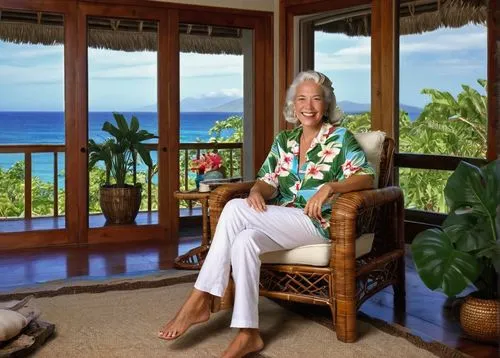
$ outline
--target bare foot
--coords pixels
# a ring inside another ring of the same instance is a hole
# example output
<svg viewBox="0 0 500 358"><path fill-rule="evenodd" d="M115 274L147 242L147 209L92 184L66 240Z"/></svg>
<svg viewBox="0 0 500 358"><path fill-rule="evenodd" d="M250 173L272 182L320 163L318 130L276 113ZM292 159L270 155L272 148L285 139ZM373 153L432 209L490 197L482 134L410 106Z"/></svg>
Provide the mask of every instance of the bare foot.
<svg viewBox="0 0 500 358"><path fill-rule="evenodd" d="M191 294L173 319L166 324L158 333L159 338L167 340L172 340L177 338L185 332L190 327L195 324L207 321L210 316L210 299L211 295L205 292L200 291L194 288Z"/></svg>
<svg viewBox="0 0 500 358"><path fill-rule="evenodd" d="M240 358L250 353L257 352L263 349L264 343L261 337L258 329L241 329L237 335L223 354L221 358Z"/></svg>

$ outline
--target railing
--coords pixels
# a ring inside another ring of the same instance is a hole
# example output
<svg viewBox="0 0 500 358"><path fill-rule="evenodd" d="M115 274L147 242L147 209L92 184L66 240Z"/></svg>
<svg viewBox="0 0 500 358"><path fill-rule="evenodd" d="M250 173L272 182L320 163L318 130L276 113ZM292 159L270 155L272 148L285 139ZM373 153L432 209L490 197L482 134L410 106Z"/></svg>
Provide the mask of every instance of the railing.
<svg viewBox="0 0 500 358"><path fill-rule="evenodd" d="M235 170L233 163L234 155L234 151L238 150L240 155L240 159L239 163L240 173L243 166L243 147L242 143L180 143L181 158L184 160L183 170L184 186L183 190L189 190L188 180L189 178L189 161L194 158L199 159L202 152L213 151L213 152L224 151L229 151L229 159L223 164L229 164L228 171L229 177L233 177ZM189 154L194 151L196 153ZM195 154L194 157L191 155Z"/></svg>
<svg viewBox="0 0 500 358"><path fill-rule="evenodd" d="M54 199L52 216L57 217L59 209L58 182L58 160L59 153L65 153L65 145L37 145L0 145L0 154L24 154L24 217L29 220L32 216L32 153L40 153L53 154L54 158L53 177L53 191ZM234 155L234 151L238 150L240 155L239 167L241 171L243 163L242 143L180 143L180 156L184 165L180 173L184 179L184 186L183 190L189 190L189 161L195 158L199 158L202 153L208 151L229 151L228 170L228 175L233 176L236 168L233 164ZM152 178L154 173L152 168L148 168L147 179L147 204L148 212L152 212ZM153 151L158 151L158 144L147 144L146 147Z"/></svg>
<svg viewBox="0 0 500 358"><path fill-rule="evenodd" d="M58 154L65 151L65 145L35 145L0 145L0 154L24 154L24 170L25 174L24 181L24 217L28 219L32 218L32 153L53 153L54 159L53 178L54 190L53 188L54 201L53 208L54 216L57 216L58 212L59 199L58 198Z"/></svg>

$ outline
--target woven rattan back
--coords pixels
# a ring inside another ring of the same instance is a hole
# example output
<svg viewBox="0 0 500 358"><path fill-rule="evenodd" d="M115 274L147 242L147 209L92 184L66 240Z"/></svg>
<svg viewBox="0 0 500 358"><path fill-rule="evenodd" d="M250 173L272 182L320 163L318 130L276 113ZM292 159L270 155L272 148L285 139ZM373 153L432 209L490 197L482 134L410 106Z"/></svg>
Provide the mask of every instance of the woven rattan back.
<svg viewBox="0 0 500 358"><path fill-rule="evenodd" d="M393 162L395 143L393 139L387 136L384 141L383 148L381 155L380 164L379 184L378 188L382 188L387 186L391 184L392 180L393 168Z"/></svg>

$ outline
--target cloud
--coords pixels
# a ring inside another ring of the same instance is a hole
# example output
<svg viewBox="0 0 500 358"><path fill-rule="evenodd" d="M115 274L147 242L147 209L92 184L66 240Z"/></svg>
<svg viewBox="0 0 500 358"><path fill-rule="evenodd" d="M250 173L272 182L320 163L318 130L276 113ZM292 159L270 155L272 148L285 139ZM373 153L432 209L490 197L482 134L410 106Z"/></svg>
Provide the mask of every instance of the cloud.
<svg viewBox="0 0 500 358"><path fill-rule="evenodd" d="M183 77L216 76L243 75L243 56L231 55L209 55L190 53L180 53L180 76Z"/></svg>
<svg viewBox="0 0 500 358"><path fill-rule="evenodd" d="M315 52L315 67L323 71L332 70L369 70L371 67L370 51L369 47L366 55L366 48L358 49L350 48L349 51L341 51L343 50L331 54L319 52ZM365 55L358 55L355 53L362 53Z"/></svg>
<svg viewBox="0 0 500 358"><path fill-rule="evenodd" d="M109 68L104 68L97 70L93 70L89 67L90 70L89 73L91 79L139 79L150 78L155 79L157 76L157 65L139 65L137 66L128 66Z"/></svg>
<svg viewBox="0 0 500 358"><path fill-rule="evenodd" d="M58 83L63 84L63 67L53 64L33 66L27 67L23 67L8 65L0 65L0 78L2 78L1 85L15 84L30 84L53 83Z"/></svg>
<svg viewBox="0 0 500 358"><path fill-rule="evenodd" d="M451 52L465 50L473 50L486 49L487 43L487 39L486 30L481 33L451 34L439 34L432 36L425 34L420 36L416 35L412 35L407 37L402 37L400 41L400 51L402 54L419 53Z"/></svg>
<svg viewBox="0 0 500 358"><path fill-rule="evenodd" d="M371 55L371 42L370 38L366 38L358 37L350 38L344 35L330 34L330 44L325 41L318 45L315 54L315 63L317 68L323 71L356 70L369 70L371 63L370 57ZM346 38L349 40L346 44ZM344 39L339 43L340 39Z"/></svg>
<svg viewBox="0 0 500 358"><path fill-rule="evenodd" d="M242 89L234 88L230 88L226 89L222 89L215 91L210 92L199 97L197 98L205 98L226 97L243 97L243 93Z"/></svg>

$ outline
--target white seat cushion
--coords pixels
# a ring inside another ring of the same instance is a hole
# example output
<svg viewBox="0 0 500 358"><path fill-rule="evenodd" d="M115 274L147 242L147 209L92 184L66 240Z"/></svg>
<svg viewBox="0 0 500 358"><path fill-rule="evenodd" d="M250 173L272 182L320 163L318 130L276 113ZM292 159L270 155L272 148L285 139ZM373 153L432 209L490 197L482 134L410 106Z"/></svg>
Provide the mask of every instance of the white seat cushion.
<svg viewBox="0 0 500 358"><path fill-rule="evenodd" d="M275 264L296 264L316 266L328 266L331 258L331 242L325 242L324 244L304 245L291 250L284 250L266 253L260 256L262 263ZM371 251L374 238L374 233L361 235L356 241L356 246L355 253L357 258L365 255Z"/></svg>

